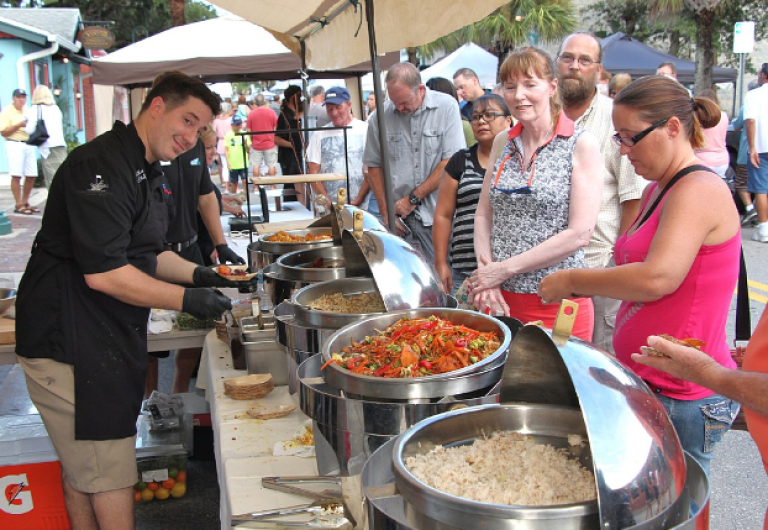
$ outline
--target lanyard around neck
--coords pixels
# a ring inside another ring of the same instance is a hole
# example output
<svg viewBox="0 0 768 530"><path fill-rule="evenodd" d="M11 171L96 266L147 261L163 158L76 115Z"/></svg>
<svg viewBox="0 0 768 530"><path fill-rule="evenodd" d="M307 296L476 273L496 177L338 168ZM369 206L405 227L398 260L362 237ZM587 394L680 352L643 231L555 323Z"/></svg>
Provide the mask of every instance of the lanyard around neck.
<svg viewBox="0 0 768 530"><path fill-rule="evenodd" d="M513 139L512 140L513 153L509 154L504 158L499 166L494 183L494 187L498 187L498 183L500 178L501 173L506 162L511 158L513 154L517 157L520 165L521 171L524 175L526 171L530 171L529 177L526 186L530 188L533 181L535 170L535 164L538 154L553 140L556 135L554 130L552 134L546 142L537 148L531 158L531 160L527 169L525 168L523 159Z"/></svg>

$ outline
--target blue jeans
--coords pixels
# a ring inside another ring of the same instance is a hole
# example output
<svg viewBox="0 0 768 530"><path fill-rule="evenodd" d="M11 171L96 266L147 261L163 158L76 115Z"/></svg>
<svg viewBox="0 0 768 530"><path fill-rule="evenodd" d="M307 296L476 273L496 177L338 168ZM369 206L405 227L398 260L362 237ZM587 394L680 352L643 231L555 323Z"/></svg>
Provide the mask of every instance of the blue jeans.
<svg viewBox="0 0 768 530"><path fill-rule="evenodd" d="M471 273L467 273L466 271L460 270L452 269L452 273L453 287L452 292L449 294L455 295L457 291L464 281L471 276Z"/></svg>
<svg viewBox="0 0 768 530"><path fill-rule="evenodd" d="M657 396L665 408L672 421L684 450L691 454L703 468L705 472L709 477L710 464L715 446L729 429L740 408L737 402L716 394L702 399L691 401L684 401L657 394Z"/></svg>

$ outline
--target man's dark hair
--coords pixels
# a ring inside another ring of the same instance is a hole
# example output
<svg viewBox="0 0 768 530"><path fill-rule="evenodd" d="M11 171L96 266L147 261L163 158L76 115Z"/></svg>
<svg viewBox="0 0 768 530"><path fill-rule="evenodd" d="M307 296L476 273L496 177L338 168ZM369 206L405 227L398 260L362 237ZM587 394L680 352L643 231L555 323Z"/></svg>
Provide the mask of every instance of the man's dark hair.
<svg viewBox="0 0 768 530"><path fill-rule="evenodd" d="M266 99L263 94L260 93L256 95L254 99L254 103L258 106L263 106L267 105L267 103Z"/></svg>
<svg viewBox="0 0 768 530"><path fill-rule="evenodd" d="M671 62L662 62L657 66L657 70L663 67L669 67L675 76L677 75L677 68L675 64Z"/></svg>
<svg viewBox="0 0 768 530"><path fill-rule="evenodd" d="M451 96L458 101L457 91L454 85L448 79L441 77L431 77L425 84L429 89L447 94Z"/></svg>
<svg viewBox="0 0 768 530"><path fill-rule="evenodd" d="M768 77L768 63L763 63L760 70L760 73L764 76Z"/></svg>
<svg viewBox="0 0 768 530"><path fill-rule="evenodd" d="M324 87L321 85L314 85L309 95L313 98L322 95L324 95L325 91Z"/></svg>
<svg viewBox="0 0 768 530"><path fill-rule="evenodd" d="M479 80L477 73L473 70L469 68L460 68L454 73L453 78L454 79L460 75L466 78L474 78Z"/></svg>
<svg viewBox="0 0 768 530"><path fill-rule="evenodd" d="M199 99L209 107L215 117L221 113L221 98L210 90L201 80L191 77L179 71L170 71L156 77L142 106L140 113L148 109L154 99L158 97L162 98L168 111L184 104L190 96Z"/></svg>

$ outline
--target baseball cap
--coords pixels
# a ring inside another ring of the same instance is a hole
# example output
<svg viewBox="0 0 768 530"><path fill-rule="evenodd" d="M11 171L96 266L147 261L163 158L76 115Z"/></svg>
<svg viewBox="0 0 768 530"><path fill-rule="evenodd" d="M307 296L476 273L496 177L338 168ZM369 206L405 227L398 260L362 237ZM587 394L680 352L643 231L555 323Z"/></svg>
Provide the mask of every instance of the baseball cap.
<svg viewBox="0 0 768 530"><path fill-rule="evenodd" d="M330 103L336 105L346 102L350 101L350 93L346 88L342 87L332 87L325 92L325 104Z"/></svg>
<svg viewBox="0 0 768 530"><path fill-rule="evenodd" d="M238 115L234 115L231 120L232 125L241 125L242 123L242 117Z"/></svg>
<svg viewBox="0 0 768 530"><path fill-rule="evenodd" d="M27 93L22 89L15 89L12 94L14 98L15 97L27 96Z"/></svg>

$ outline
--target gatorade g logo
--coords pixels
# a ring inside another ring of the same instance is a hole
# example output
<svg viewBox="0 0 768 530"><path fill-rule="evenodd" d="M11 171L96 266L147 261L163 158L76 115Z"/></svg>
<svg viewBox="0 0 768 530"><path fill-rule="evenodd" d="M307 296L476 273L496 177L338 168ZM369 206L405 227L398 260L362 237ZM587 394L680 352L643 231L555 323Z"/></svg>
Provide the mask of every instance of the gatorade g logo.
<svg viewBox="0 0 768 530"><path fill-rule="evenodd" d="M30 511L34 508L31 493L28 489L27 474L20 474L18 475L10 475L0 478L0 492L4 493L0 501L0 510L12 515L18 515L26 513Z"/></svg>

